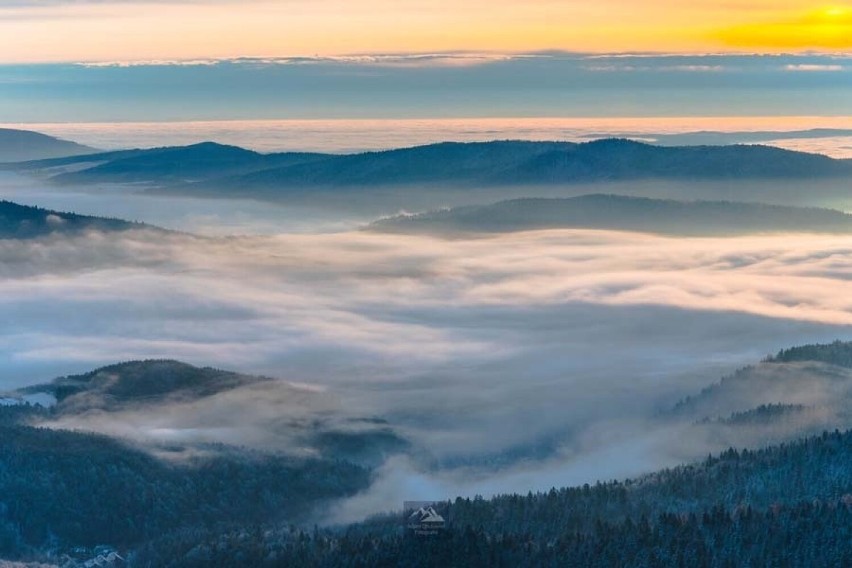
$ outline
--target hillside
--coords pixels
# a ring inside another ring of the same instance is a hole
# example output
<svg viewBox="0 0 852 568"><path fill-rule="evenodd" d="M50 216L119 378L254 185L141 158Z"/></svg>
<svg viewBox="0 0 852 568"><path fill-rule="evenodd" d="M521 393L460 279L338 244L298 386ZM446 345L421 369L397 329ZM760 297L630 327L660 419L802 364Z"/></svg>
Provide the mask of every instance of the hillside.
<svg viewBox="0 0 852 568"><path fill-rule="evenodd" d="M90 416L98 420L134 407L163 429L162 416L190 413L208 400L220 418L231 413L224 394L255 393L267 398L278 381L163 360L127 362L60 379L26 391L53 393L59 401L55 407L0 406L0 492L7 496L0 511L0 554L18 557L105 543L130 551L131 566L316 566L419 565L424 555L448 566L516 565L520 557L545 565L636 566L679 565L681 557L719 567L747 557L759 566L777 562L779 541L790 566L819 565L825 559L852 560L852 431L824 433L789 443L815 429L832 431L849 423L852 342L790 348L711 386L659 418L669 428L688 427L679 436L733 431L772 430L785 443L764 449L728 450L701 461L636 478L520 495L455 499L436 505L448 523L436 540L401 533L397 514L383 515L358 524L315 531L297 528L323 511L333 511L333 500L368 488L372 470L394 451L407 451L401 440L383 419L363 418L356 429L336 429L315 422L302 432L301 442L319 450L307 457L249 451L233 446L201 444L178 460L161 460L114 437L57 429L58 419ZM821 422L801 422L800 412L816 410ZM306 427L285 415L282 422L291 430ZM373 451L373 462L351 460ZM165 454L178 452L175 441Z"/></svg>
<svg viewBox="0 0 852 568"><path fill-rule="evenodd" d="M170 399L194 400L243 386L257 384L271 379L251 376L210 368L198 368L178 361L166 360L148 360L127 362L100 368L84 374L60 377L48 384L25 388L27 393L48 393L56 398L58 412L85 412L93 409L113 410L128 404L151 404Z"/></svg>
<svg viewBox="0 0 852 568"><path fill-rule="evenodd" d="M32 131L0 128L0 163L6 163L45 159L66 156L71 156L95 153L97 150L77 143L60 139Z"/></svg>
<svg viewBox="0 0 852 568"><path fill-rule="evenodd" d="M321 154L298 153L262 154L237 147L208 142L186 146L112 152L87 156L85 162L81 159L63 159L21 164L19 168L30 171L65 166L78 166L50 178L55 182L65 184L120 183L174 184L195 182L243 174L274 167L283 167L295 164L309 163L328 157Z"/></svg>
<svg viewBox="0 0 852 568"><path fill-rule="evenodd" d="M721 235L774 232L852 233L852 215L829 209L803 208L746 203L698 201L690 202L609 195L587 195L575 198L553 199L529 198L504 201L490 205L461 207L418 214L398 216L380 220L370 225L369 230L385 232L443 234L492 233L544 229L573 228L626 230L679 235Z"/></svg>
<svg viewBox="0 0 852 568"><path fill-rule="evenodd" d="M80 215L72 213L54 211L40 208L22 205L7 201L0 201L0 239L8 239L17 238L22 239L35 238L53 234L71 234L89 231L123 231L132 229L153 228L148 225L120 220Z"/></svg>
<svg viewBox="0 0 852 568"><path fill-rule="evenodd" d="M219 180L214 185L221 188L240 187L257 190L266 189L355 187L361 186L445 184L461 186L515 186L654 179L685 180L731 180L844 177L852 175L852 163L815 155L794 152L763 146L661 147L624 140L608 139L579 144L554 142L521 142L503 141L479 143L444 143L405 149L333 157L311 164L300 164Z"/></svg>
<svg viewBox="0 0 852 568"><path fill-rule="evenodd" d="M760 363L740 369L699 393L680 402L673 410L673 415L687 417L691 420L709 422L718 421L736 424L762 424L774 429L780 425L796 429L836 427L852 427L852 342L838 342L832 344L803 346L784 350Z"/></svg>
<svg viewBox="0 0 852 568"><path fill-rule="evenodd" d="M28 423L45 419L51 411L29 407L0 407L0 491L4 495L0 513L0 555L6 558L31 558L35 554L56 558L60 554L107 543L124 549L184 528L242 526L260 522L306 522L313 510L329 500L354 493L368 484L368 470L336 459L298 458L215 447L193 459L177 463L161 460L138 448L117 439L101 435L31 427Z"/></svg>
<svg viewBox="0 0 852 568"><path fill-rule="evenodd" d="M436 185L456 187L532 186L644 180L717 181L843 179L852 175L852 162L763 146L712 146L662 147L620 139L606 139L585 143L505 141L470 143L449 142L402 149L345 155L298 153L263 154L210 142L190 146L106 153L87 156L85 160L65 159L22 164L18 168L33 172L41 169L52 175L55 182L71 184L112 183L142 183L180 194L249 195L259 197L283 196L289 191ZM50 172L58 166L74 166L70 171Z"/></svg>
<svg viewBox="0 0 852 568"><path fill-rule="evenodd" d="M541 566L638 567L665 566L846 566L852 559L852 432L825 434L790 444L757 451L728 450L703 462L664 471L638 479L552 490L544 493L455 500L434 505L446 524L433 536L421 536L399 529L403 515L382 516L353 526L316 532L285 530L268 531L254 539L245 531L172 534L154 541L133 556L137 565L234 566L243 561L258 567L297 566L429 566L478 567L532 565Z"/></svg>

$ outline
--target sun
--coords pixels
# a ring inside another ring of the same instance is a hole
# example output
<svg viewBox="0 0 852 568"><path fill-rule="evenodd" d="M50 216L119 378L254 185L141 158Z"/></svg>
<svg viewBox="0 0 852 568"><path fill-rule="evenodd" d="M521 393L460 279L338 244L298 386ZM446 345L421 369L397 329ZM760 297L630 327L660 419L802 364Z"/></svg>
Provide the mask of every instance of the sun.
<svg viewBox="0 0 852 568"><path fill-rule="evenodd" d="M795 18L771 22L755 22L742 24L725 29L715 35L718 39L732 46L780 51L790 49L824 49L846 51L852 49L852 6L834 4L815 8Z"/></svg>
<svg viewBox="0 0 852 568"><path fill-rule="evenodd" d="M839 6L830 6L825 8L821 11L821 15L827 18L835 18L842 17L849 13L849 11L847 8Z"/></svg>

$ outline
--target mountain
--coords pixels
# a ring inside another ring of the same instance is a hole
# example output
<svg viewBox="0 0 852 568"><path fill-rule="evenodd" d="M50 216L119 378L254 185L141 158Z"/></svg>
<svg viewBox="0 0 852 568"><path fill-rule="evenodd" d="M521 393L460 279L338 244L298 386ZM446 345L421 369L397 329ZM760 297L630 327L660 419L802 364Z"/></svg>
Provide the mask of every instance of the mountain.
<svg viewBox="0 0 852 568"><path fill-rule="evenodd" d="M358 465L335 451L299 457L222 445L198 445L195 452L179 460L156 458L135 442L58 427L57 418L87 415L99 421L112 414L140 428L140 417L148 416L157 429L169 428L161 417L184 414L208 401L222 417L231 414L224 393L252 392L265 398L278 381L165 360L127 362L61 378L31 390L54 393L59 402L53 407L0 405L0 556L49 560L81 549L90 556L97 545L111 545L127 556L131 566L317 566L430 565L463 566L531 565L624 566L848 565L852 557L852 431L839 431L849 414L852 379L852 342L788 348L709 387L661 417L662 424L692 423L695 430L761 427L780 429L802 409L832 409L818 434L759 449L729 449L693 463L629 479L529 493L437 501L423 511L444 521L428 539L401 528L408 515L386 514L343 527L309 528L337 499L354 495L370 486L374 466ZM361 419L368 432L389 431L381 419ZM818 426L800 424L784 432L800 437ZM352 441L332 436L332 447ZM122 414L130 406L142 412ZM239 414L239 423L254 417ZM402 504L388 502L389 511Z"/></svg>
<svg viewBox="0 0 852 568"><path fill-rule="evenodd" d="M830 344L801 346L782 351L758 364L740 369L699 393L680 402L673 410L674 415L705 423L717 422L738 425L763 425L774 428L781 424L788 430L800 433L832 427L852 427L852 342L836 342Z"/></svg>
<svg viewBox="0 0 852 568"><path fill-rule="evenodd" d="M266 378L246 375L210 368L199 368L178 361L168 360L149 360L125 362L100 368L84 374L60 377L50 383L25 389L26 394L45 393L56 397L58 412L85 412L95 409L104 411L115 410L129 404L155 404L167 400L195 400L240 387L273 380Z"/></svg>
<svg viewBox="0 0 852 568"><path fill-rule="evenodd" d="M815 139L835 137L847 137L852 136L852 129L836 128L812 128L814 129L783 131L747 131L737 132L701 131L667 134L651 134L655 144L680 146L691 145L722 145L735 143L746 144L764 143L779 140L802 139ZM642 138L650 135L637 133L626 135L630 137Z"/></svg>
<svg viewBox="0 0 852 568"><path fill-rule="evenodd" d="M112 182L149 184L167 192L191 195L235 195L271 198L305 191L338 190L347 188L425 186L479 187L516 187L645 180L700 181L790 180L845 179L852 175L852 162L764 146L710 146L662 147L621 139L605 139L586 143L505 141L473 143L448 142L394 150L344 155L300 153L263 154L210 142L190 146L109 153L89 156L84 160L67 159L19 165L27 171L47 170L60 166L75 166L51 178L58 183L82 184Z"/></svg>
<svg viewBox="0 0 852 568"><path fill-rule="evenodd" d="M181 461L161 460L138 446L116 437L33 426L51 418L51 410L38 407L0 407L0 492L3 496L0 508L0 558L39 559L53 562L65 555L84 559L96 556L96 546L107 544L124 551L166 534L216 527L233 527L282 522L308 523L313 512L331 500L353 494L369 485L369 470L342 460L252 452L241 448L216 446Z"/></svg>
<svg viewBox="0 0 852 568"><path fill-rule="evenodd" d="M309 164L298 164L217 180L213 188L242 188L248 190L447 184L456 186L537 185L652 179L691 180L804 179L852 176L852 162L761 146L675 147L661 147L620 139L606 139L585 143L500 141L479 143L443 143L404 149L331 157Z"/></svg>
<svg viewBox="0 0 852 568"><path fill-rule="evenodd" d="M457 499L438 504L433 508L446 523L430 536L400 530L402 515L384 515L347 527L318 530L272 529L252 540L244 529L225 533L214 531L168 534L146 545L133 556L140 565L178 565L186 567L245 565L264 567L293 566L447 566L451 567L522 566L646 567L715 566L848 566L852 558L852 431L821 434L792 443L755 451L730 449L703 461L633 479L557 489L546 492Z"/></svg>
<svg viewBox="0 0 852 568"><path fill-rule="evenodd" d="M164 440L172 444L168 450L175 458L181 453L193 454L196 448L217 436L195 435L209 430L220 433L230 430L240 443L260 450L273 449L298 454L329 456L363 466L377 466L391 455L407 450L410 444L384 420L377 417L340 414L326 418L299 411L312 405L326 407L325 399L320 395L268 377L248 375L207 367L196 367L179 361L155 359L114 364L82 374L60 377L48 383L23 388L10 394L12 399L31 400L39 396L55 402L51 407L51 419L43 424L64 429L70 424L79 429L110 433L114 425L125 423L128 417L137 422L140 415L168 430L188 432L178 444L178 438L141 435L140 440L159 449ZM254 416L240 416L247 409L254 411Z"/></svg>
<svg viewBox="0 0 852 568"><path fill-rule="evenodd" d="M148 225L115 219L87 216L64 212L60 212L34 207L22 205L7 201L0 201L0 239L9 238L34 238L54 234L71 234L89 231L123 231L133 229L153 229Z"/></svg>
<svg viewBox="0 0 852 568"><path fill-rule="evenodd" d="M852 215L829 209L804 208L748 203L697 201L690 202L611 195L592 194L573 198L528 198L504 201L489 205L461 207L412 215L402 215L376 221L369 226L369 230L384 232L443 234L492 233L545 229L574 228L624 230L683 235L719 235L774 232L852 233Z"/></svg>
<svg viewBox="0 0 852 568"><path fill-rule="evenodd" d="M83 145L35 132L23 130L0 128L0 163L16 162L95 153L97 150Z"/></svg>
<svg viewBox="0 0 852 568"><path fill-rule="evenodd" d="M393 150L329 157L316 163L299 164L256 172L242 176L217 180L215 187L239 187L255 189L317 188L426 184L446 183L460 185L494 182L500 172L510 172L513 167L527 163L543 153L569 151L577 145L569 143L545 142L500 141L480 143L443 143Z"/></svg>
<svg viewBox="0 0 852 568"><path fill-rule="evenodd" d="M197 182L214 178L238 175L274 167L281 167L312 162L328 156L320 154L298 153L262 154L237 147L208 142L188 146L156 148L147 150L134 150L97 154L86 157L85 162L81 159L65 159L22 164L21 169L34 170L84 164L84 167L52 176L53 181L64 184L125 183L168 184Z"/></svg>

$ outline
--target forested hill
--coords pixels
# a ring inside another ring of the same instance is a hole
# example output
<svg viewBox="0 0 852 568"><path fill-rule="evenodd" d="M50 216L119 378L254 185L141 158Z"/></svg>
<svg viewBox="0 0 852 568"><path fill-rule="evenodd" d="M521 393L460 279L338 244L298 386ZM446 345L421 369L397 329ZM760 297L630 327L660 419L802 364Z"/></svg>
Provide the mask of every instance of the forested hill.
<svg viewBox="0 0 852 568"><path fill-rule="evenodd" d="M493 233L545 229L572 228L626 230L681 235L732 235L767 232L852 233L852 215L829 209L791 207L751 203L700 201L681 201L610 195L594 194L578 197L557 199L529 198L504 201L490 205L461 207L382 219L370 225L368 230L386 232L440 234Z"/></svg>
<svg viewBox="0 0 852 568"><path fill-rule="evenodd" d="M0 128L0 163L25 161L67 156L89 154L96 152L93 148L32 131L14 129Z"/></svg>
<svg viewBox="0 0 852 568"><path fill-rule="evenodd" d="M216 410L215 428L221 429L232 412L225 393L285 401L291 387L277 381L164 360L128 362L62 378L31 391L53 393L60 402L52 408L0 405L0 557L49 559L46 555L106 543L129 553L132 566L515 566L519 565L562 566L847 566L852 562L852 431L827 425L848 422L852 370L847 366L851 342L787 349L710 387L657 422L687 440L719 442L727 432L736 434L737 447L697 461L634 479L490 498L456 499L436 505L449 524L436 538L425 539L403 532L399 514L384 515L350 526L308 530L304 525L334 515L336 500L370 488L375 467L396 453L414 450L385 421L370 418L357 427L296 421L284 414L274 421L276 438L291 439L312 451L301 455L255 451L217 444L170 441L152 454L144 443L126 443L114 437L58 429L64 422L81 428L108 418L136 420L144 414L159 428L173 424L162 418L191 412L208 403ZM788 442L764 447L764 426ZM822 434L801 438L817 424L826 424ZM801 421L810 408L821 422ZM756 422L760 425L754 438L744 436ZM298 404L309 405L306 393L301 392ZM248 416L235 416L236 422L250 423ZM388 502L389 511L401 504Z"/></svg>
<svg viewBox="0 0 852 568"><path fill-rule="evenodd" d="M50 395L56 399L48 414L38 424L64 428L67 419L78 428L112 434L112 428L103 426L99 419L110 420L109 424L124 424L129 413L133 420L169 425L185 434L173 440L167 437L173 457L194 454L205 439L220 440L213 432L231 432L226 438L240 444L243 428L256 433L246 438L256 441L248 446L264 451L278 451L339 459L370 467L378 466L389 456L409 449L409 442L381 417L353 415L348 413L305 416L297 410L323 404L319 394L304 390L285 381L205 367L196 367L176 360L145 360L124 362L100 368L83 374L60 377L48 383L23 388L9 395L24 400L37 394ZM159 448L164 438L142 436L140 440ZM249 406L257 412L256 416L241 416ZM174 419L183 416L185 421Z"/></svg>
<svg viewBox="0 0 852 568"><path fill-rule="evenodd" d="M693 421L722 422L732 425L748 425L754 428L762 425L766 431L776 433L805 432L833 427L845 428L852 427L852 342L837 342L826 344L807 345L783 350L759 363L740 369L681 402L673 409L672 415Z"/></svg>
<svg viewBox="0 0 852 568"><path fill-rule="evenodd" d="M805 179L852 176L852 163L819 155L800 153L762 146L662 147L621 139L604 139L585 143L501 141L474 143L443 143L404 149L332 157L307 164L295 164L221 180L214 185L227 188L266 189L438 184L464 186L531 185L651 179L691 180Z"/></svg>
<svg viewBox="0 0 852 568"><path fill-rule="evenodd" d="M246 174L257 171L296 164L307 164L332 157L328 155L299 152L264 154L233 146L209 142L204 142L187 146L169 147L104 153L75 159L54 160L20 165L22 169L29 170L83 164L87 166L77 170L58 174L53 179L64 184L113 183L148 183L155 184L199 181Z"/></svg>
<svg viewBox="0 0 852 568"><path fill-rule="evenodd" d="M556 490L537 494L500 496L493 499L460 499L435 506L448 523L436 536L424 537L402 532L402 516L387 516L343 529L314 532L283 530L266 532L236 531L222 534L211 531L166 535L134 555L136 565L201 567L250 565L259 567L420 566L483 567L531 565L552 567L751 566L852 566L852 432L834 432L787 445L756 451L730 450L698 464L667 470L641 479Z"/></svg>
<svg viewBox="0 0 852 568"><path fill-rule="evenodd" d="M256 523L305 522L315 508L330 499L351 494L368 486L369 471L344 461L256 453L237 448L203 447L196 458L171 463L115 438L100 435L33 427L28 424L49 418L50 410L24 406L0 406L0 558L17 559L38 556L47 561L76 548L108 544L124 550L181 528L245 526Z"/></svg>
<svg viewBox="0 0 852 568"><path fill-rule="evenodd" d="M97 408L103 410L115 409L127 404L148 404L171 399L193 400L240 387L273 380L266 378L240 374L207 367L201 368L171 360L148 360L127 362L100 368L84 374L57 378L50 383L24 389L29 393L50 393L57 399L59 411L81 412Z"/></svg>
<svg viewBox="0 0 852 568"><path fill-rule="evenodd" d="M554 142L502 141L465 143L447 142L407 148L342 155L292 152L272 154L262 154L237 147L208 142L188 146L111 152L81 157L20 164L18 169L47 172L56 182L79 184L104 183L144 183L187 194L204 193L269 196L299 189L337 189L358 187L439 185L457 187L527 186L638 180L713 181L846 179L852 176L852 162L765 146L719 146L661 147L623 139L604 139L584 143Z"/></svg>
<svg viewBox="0 0 852 568"><path fill-rule="evenodd" d="M22 205L8 201L0 201L0 239L6 239L19 238L24 239L40 237L52 234L70 234L88 231L123 231L133 229L154 229L148 225L115 219L79 215L74 213L60 212L29 206Z"/></svg>
<svg viewBox="0 0 852 568"><path fill-rule="evenodd" d="M795 347L782 350L776 355L767 359L767 362L774 363L779 363L801 361L818 361L846 368L852 368L852 342L843 342L839 340L829 344L813 344Z"/></svg>

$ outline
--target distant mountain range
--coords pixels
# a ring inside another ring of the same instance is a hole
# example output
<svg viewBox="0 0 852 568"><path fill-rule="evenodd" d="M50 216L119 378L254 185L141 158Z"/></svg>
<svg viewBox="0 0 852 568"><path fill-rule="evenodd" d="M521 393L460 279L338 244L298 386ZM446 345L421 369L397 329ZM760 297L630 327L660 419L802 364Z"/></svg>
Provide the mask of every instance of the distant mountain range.
<svg viewBox="0 0 852 568"><path fill-rule="evenodd" d="M635 139L649 138L653 140L655 144L676 146L699 145L713 145L765 143L779 140L802 139L815 139L835 137L847 137L852 136L852 129L832 128L814 128L805 130L783 131L742 131L738 132L700 131L666 134L628 133L623 136Z"/></svg>
<svg viewBox="0 0 852 568"><path fill-rule="evenodd" d="M30 160L36 160L96 153L96 149L90 147L31 131L0 128L0 163L20 162Z"/></svg>
<svg viewBox="0 0 852 568"><path fill-rule="evenodd" d="M316 191L363 187L391 187L440 185L461 187L532 186L640 180L738 181L747 180L831 179L852 177L852 161L764 146L710 146L662 147L621 139L605 139L586 143L503 141L475 143L444 143L394 150L346 155L302 153L260 154L239 148L207 142L190 146L104 153L75 158L31 162L15 166L22 170L47 172L56 183L82 184L103 183L144 183L178 193L268 197L306 190Z"/></svg>
<svg viewBox="0 0 852 568"><path fill-rule="evenodd" d="M774 232L852 233L852 215L829 209L790 207L749 203L697 201L693 202L594 194L572 198L551 199L529 198L504 201L489 205L460 207L417 214L396 216L374 222L367 228L374 231L408 233L449 234L493 233L542 229L574 228L624 230L683 235L721 235Z"/></svg>
<svg viewBox="0 0 852 568"><path fill-rule="evenodd" d="M156 185L199 182L226 177L244 175L261 170L286 167L296 164L307 164L330 157L322 154L295 153L263 154L237 147L206 142L188 146L119 151L91 155L84 158L72 157L54 160L44 160L23 164L23 169L36 170L46 168L56 168L60 171L63 166L78 166L71 171L57 174L52 179L58 183L69 184L113 183L144 183ZM87 164L80 169L79 164Z"/></svg>
<svg viewBox="0 0 852 568"><path fill-rule="evenodd" d="M647 179L700 179L715 180L852 176L852 162L834 160L825 156L806 154L760 146L680 147L660 147L619 139L607 139L587 143L502 141L478 143L443 143L405 149L330 157L217 180L215 187L261 190L292 188L324 188L368 186L445 184L463 186L530 185Z"/></svg>
<svg viewBox="0 0 852 568"><path fill-rule="evenodd" d="M155 228L149 225L115 219L87 216L22 205L7 201L0 201L0 238L34 238L54 234L71 234L89 231L123 231L132 229Z"/></svg>

